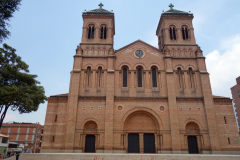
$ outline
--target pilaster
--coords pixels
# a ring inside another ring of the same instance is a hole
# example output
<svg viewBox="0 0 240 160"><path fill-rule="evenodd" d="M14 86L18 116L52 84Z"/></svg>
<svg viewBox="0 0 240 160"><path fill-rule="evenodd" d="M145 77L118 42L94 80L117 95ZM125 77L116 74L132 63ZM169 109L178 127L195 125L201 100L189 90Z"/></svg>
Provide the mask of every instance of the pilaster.
<svg viewBox="0 0 240 160"><path fill-rule="evenodd" d="M172 152L175 153L181 152L181 147L179 130L178 115L178 109L176 103L176 95L174 77L172 65L172 57L168 55L170 54L168 49L166 49L165 52L165 58L164 56L166 67L166 74L167 88L168 94L167 92L168 98L169 116L170 122L171 138Z"/></svg>
<svg viewBox="0 0 240 160"><path fill-rule="evenodd" d="M80 85L80 76L82 60L82 51L80 47L79 46L74 57L74 62L73 69L71 73L70 85L68 98L67 111L66 131L65 144L65 150L69 150L69 152L73 152L74 145L75 139L74 140L75 134L75 128L77 116L78 97Z"/></svg>
<svg viewBox="0 0 240 160"><path fill-rule="evenodd" d="M105 118L105 131L104 148L104 152L107 153L112 153L113 151L113 122L114 124L113 119L114 99L114 80L115 80L114 76L115 72L113 66L114 56L111 56L109 55L108 58L107 76L106 96L106 101ZM111 54L113 54L111 49L110 48L109 54Z"/></svg>
<svg viewBox="0 0 240 160"><path fill-rule="evenodd" d="M212 153L219 152L220 150L219 143L217 126L215 116L215 112L213 99L211 87L210 82L209 75L206 69L205 61L205 57L202 56L202 52L199 47L197 51L197 60L200 73L201 86L203 94L204 99L204 103L206 119L208 128L208 133L209 133L211 149Z"/></svg>

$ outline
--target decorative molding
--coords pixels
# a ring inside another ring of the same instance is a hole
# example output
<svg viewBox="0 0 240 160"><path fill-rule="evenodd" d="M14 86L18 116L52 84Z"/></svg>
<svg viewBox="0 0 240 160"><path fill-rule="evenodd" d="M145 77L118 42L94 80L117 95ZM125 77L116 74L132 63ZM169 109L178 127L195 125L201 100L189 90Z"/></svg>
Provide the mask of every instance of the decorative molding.
<svg viewBox="0 0 240 160"><path fill-rule="evenodd" d="M204 98L202 97L198 97L188 98L180 97L176 97L177 102L191 102L189 103L203 102L204 100Z"/></svg>
<svg viewBox="0 0 240 160"><path fill-rule="evenodd" d="M63 97L65 98L61 97L49 97L48 99L48 103L67 103L68 101L68 97Z"/></svg>
<svg viewBox="0 0 240 160"><path fill-rule="evenodd" d="M214 105L232 105L232 99L228 98L213 98L214 102Z"/></svg>
<svg viewBox="0 0 240 160"><path fill-rule="evenodd" d="M108 56L81 56L84 58L108 58Z"/></svg>
<svg viewBox="0 0 240 160"><path fill-rule="evenodd" d="M205 57L203 56L197 56L198 59L205 59Z"/></svg>
<svg viewBox="0 0 240 160"><path fill-rule="evenodd" d="M81 69L75 69L74 68L73 73L77 73L81 72Z"/></svg>
<svg viewBox="0 0 240 160"><path fill-rule="evenodd" d="M173 70L166 70L166 73L169 74L173 74Z"/></svg>
<svg viewBox="0 0 240 160"><path fill-rule="evenodd" d="M106 100L106 96L103 96L99 97L101 96L97 97L92 96L88 97L83 97L79 96L78 99L80 101L93 101Z"/></svg>
<svg viewBox="0 0 240 160"><path fill-rule="evenodd" d="M75 55L72 57L82 57L82 55Z"/></svg>
<svg viewBox="0 0 240 160"><path fill-rule="evenodd" d="M169 99L166 97L156 97L158 98L152 97L116 97L115 95L114 100L117 101L166 101Z"/></svg>
<svg viewBox="0 0 240 160"><path fill-rule="evenodd" d="M107 70L107 73L114 73L116 71L112 70Z"/></svg>
<svg viewBox="0 0 240 160"><path fill-rule="evenodd" d="M208 72L206 71L200 71L199 69L200 74L208 74Z"/></svg>

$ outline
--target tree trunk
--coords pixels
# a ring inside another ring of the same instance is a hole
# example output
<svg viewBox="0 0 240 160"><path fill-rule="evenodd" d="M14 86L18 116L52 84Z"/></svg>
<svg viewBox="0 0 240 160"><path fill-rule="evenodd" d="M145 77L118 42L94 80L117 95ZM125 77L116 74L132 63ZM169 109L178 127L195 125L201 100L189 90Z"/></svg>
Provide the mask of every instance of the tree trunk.
<svg viewBox="0 0 240 160"><path fill-rule="evenodd" d="M1 115L0 124L0 129L1 129L3 121L6 115L7 111L9 107L9 105L6 105L4 109L4 111ZM1 112L3 107L2 105Z"/></svg>

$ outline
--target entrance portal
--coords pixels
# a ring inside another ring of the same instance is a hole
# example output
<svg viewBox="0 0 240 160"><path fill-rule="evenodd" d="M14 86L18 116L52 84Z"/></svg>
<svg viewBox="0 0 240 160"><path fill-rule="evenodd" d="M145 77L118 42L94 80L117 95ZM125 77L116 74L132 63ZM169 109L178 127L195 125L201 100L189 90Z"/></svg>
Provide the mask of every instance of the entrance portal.
<svg viewBox="0 0 240 160"><path fill-rule="evenodd" d="M131 133L129 134L128 135L128 153L140 153L139 148L139 134L135 133Z"/></svg>
<svg viewBox="0 0 240 160"><path fill-rule="evenodd" d="M197 141L197 137L195 136L188 136L188 146L189 154L198 154L199 153L198 148Z"/></svg>
<svg viewBox="0 0 240 160"><path fill-rule="evenodd" d="M144 153L156 153L155 148L155 139L154 134L144 134Z"/></svg>
<svg viewBox="0 0 240 160"><path fill-rule="evenodd" d="M88 153L94 153L95 151L95 135L86 135L85 148L85 152Z"/></svg>

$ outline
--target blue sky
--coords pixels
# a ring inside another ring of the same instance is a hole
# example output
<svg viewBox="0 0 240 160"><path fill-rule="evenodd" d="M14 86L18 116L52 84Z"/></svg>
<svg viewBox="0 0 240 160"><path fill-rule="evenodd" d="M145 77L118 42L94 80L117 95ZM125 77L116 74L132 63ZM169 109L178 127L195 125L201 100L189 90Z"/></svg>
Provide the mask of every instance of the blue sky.
<svg viewBox="0 0 240 160"><path fill-rule="evenodd" d="M11 37L3 42L17 49L17 54L29 65L30 73L38 75L38 79L44 87L46 92L46 96L65 93L68 93L70 77L70 72L73 65L73 57L76 47L81 41L83 20L82 19L82 12L98 8L100 2L104 4L103 8L109 10L113 10L115 17L115 26L114 49L116 50L136 40L140 39L156 47L157 43L156 29L162 12L169 9L168 4L173 3L176 9L184 11L191 11L194 15L193 23L196 41L203 51L206 61L211 80L213 93L215 95L231 97L230 87L236 84L235 78L240 76L240 12L240 0L203 0L199 1L193 0L132 0L105 0L99 1L93 0L89 1L77 0L23 0L19 11L14 13L14 18L11 19L10 24ZM47 102L41 105L38 111L33 113L20 115L17 111L8 111L5 121L36 122L44 124Z"/></svg>

